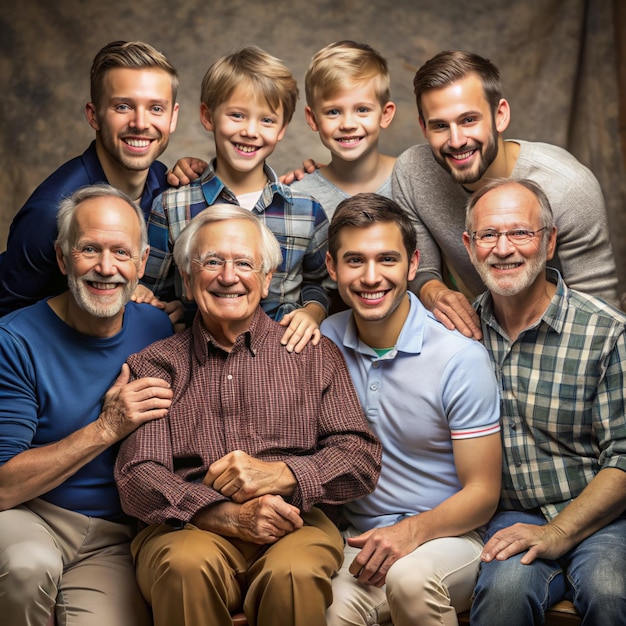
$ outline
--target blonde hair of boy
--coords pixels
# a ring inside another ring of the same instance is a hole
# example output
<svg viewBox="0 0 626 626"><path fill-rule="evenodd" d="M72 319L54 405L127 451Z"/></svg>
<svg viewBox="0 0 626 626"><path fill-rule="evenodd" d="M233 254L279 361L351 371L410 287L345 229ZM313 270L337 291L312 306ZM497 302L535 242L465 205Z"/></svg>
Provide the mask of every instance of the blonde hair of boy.
<svg viewBox="0 0 626 626"><path fill-rule="evenodd" d="M248 87L255 97L264 99L276 112L282 104L283 116L283 126L290 122L294 113L299 93L296 80L282 61L256 46L247 46L232 54L221 57L212 64L204 75L201 88L201 101L211 112L227 101L238 87Z"/></svg>
<svg viewBox="0 0 626 626"><path fill-rule="evenodd" d="M349 40L343 40L328 45L320 50L313 56L305 76L305 88L306 100L309 107L313 107L317 98L329 99L341 91L352 88L363 81L374 79L376 96L383 107L390 99L390 76L387 61L383 56L369 45Z"/></svg>

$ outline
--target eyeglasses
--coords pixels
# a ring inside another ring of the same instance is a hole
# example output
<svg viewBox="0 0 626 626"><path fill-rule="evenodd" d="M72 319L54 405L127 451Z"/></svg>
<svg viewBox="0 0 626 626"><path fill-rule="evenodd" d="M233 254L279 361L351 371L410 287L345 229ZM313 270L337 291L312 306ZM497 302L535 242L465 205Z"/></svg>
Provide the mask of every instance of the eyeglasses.
<svg viewBox="0 0 626 626"><path fill-rule="evenodd" d="M226 259L216 256L210 256L203 259L194 259L192 262L199 266L201 270L216 274L223 271L227 263L231 263L233 267L233 271L239 275L244 275L261 271L262 267L254 264L251 260L246 258L230 259Z"/></svg>
<svg viewBox="0 0 626 626"><path fill-rule="evenodd" d="M546 226L536 230L520 229L514 229L507 231L498 231L490 229L475 231L471 233L472 238L476 245L482 248L492 248L496 246L501 236L505 236L510 243L517 245L523 245L527 244L531 241L541 232L547 229Z"/></svg>

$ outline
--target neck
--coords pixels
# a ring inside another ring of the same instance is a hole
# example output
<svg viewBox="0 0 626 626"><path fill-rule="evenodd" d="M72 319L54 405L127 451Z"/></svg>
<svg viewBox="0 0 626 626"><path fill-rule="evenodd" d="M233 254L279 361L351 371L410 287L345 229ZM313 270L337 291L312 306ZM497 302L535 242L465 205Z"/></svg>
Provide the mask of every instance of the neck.
<svg viewBox="0 0 626 626"><path fill-rule="evenodd" d="M475 191L483 186L492 179L497 178L510 178L519 154L520 146L518 143L511 141L505 141L500 134L498 140L498 153L495 160L491 164L481 178L475 183L468 185L464 185L469 191Z"/></svg>
<svg viewBox="0 0 626 626"><path fill-rule="evenodd" d="M48 302L49 306L62 321L71 328L83 335L104 338L114 336L122 329L124 308L116 316L109 318L100 318L89 314L79 307L69 290L57 296L52 298Z"/></svg>
<svg viewBox="0 0 626 626"><path fill-rule="evenodd" d="M267 182L267 176L266 176L263 163L260 164L251 171L245 172L239 172L222 164L218 156L216 162L215 173L224 184L236 195L240 195L262 190Z"/></svg>
<svg viewBox="0 0 626 626"><path fill-rule="evenodd" d="M360 192L375 192L391 174L395 159L386 155L382 155L377 150L373 150L356 161L347 161L333 154L329 165L321 170L321 174L337 187L350 195L354 195Z"/></svg>
<svg viewBox="0 0 626 626"><path fill-rule="evenodd" d="M99 137L96 137L96 152L100 163L109 184L114 187L127 194L133 200L139 203L144 190L146 180L148 174L148 170L129 170L114 160L104 148L101 143Z"/></svg>
<svg viewBox="0 0 626 626"><path fill-rule="evenodd" d="M556 285L546 279L544 273L526 290L512 296L502 296L491 291L495 317L511 341L515 341L521 332L535 324L544 314L556 290Z"/></svg>
<svg viewBox="0 0 626 626"><path fill-rule="evenodd" d="M408 293L396 308L396 309L382 319L376 320L365 320L354 315L355 322L357 329L359 338L362 342L371 347L380 349L393 347L396 343L409 313L410 307L410 303Z"/></svg>

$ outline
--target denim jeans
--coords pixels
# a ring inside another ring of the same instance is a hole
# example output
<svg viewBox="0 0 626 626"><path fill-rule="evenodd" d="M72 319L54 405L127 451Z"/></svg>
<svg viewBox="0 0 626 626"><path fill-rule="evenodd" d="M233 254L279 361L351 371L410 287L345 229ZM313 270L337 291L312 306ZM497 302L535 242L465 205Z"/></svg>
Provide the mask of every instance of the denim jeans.
<svg viewBox="0 0 626 626"><path fill-rule="evenodd" d="M520 564L523 552L506 560L482 563L476 588L470 619L471 626L530 626L544 623L545 610L565 598L571 600L583 618L583 626L624 626L626 622L626 518L620 517L593 534L557 560L536 560L530 565ZM487 527L485 542L498 531L518 522L541 525L547 522L540 512L503 511L496 514Z"/></svg>

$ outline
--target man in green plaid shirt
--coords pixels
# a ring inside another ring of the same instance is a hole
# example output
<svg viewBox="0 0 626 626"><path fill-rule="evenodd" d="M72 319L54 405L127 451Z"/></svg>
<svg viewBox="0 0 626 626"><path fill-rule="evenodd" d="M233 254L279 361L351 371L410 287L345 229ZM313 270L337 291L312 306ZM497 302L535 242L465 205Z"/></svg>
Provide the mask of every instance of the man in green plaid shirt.
<svg viewBox="0 0 626 626"><path fill-rule="evenodd" d="M626 348L626 315L597 298L567 288L557 270L545 268L556 248L556 230L549 202L541 189L529 180L495 179L476 192L468 203L464 242L472 262L489 290L476 301L486 348L489 352L500 386L503 447L503 485L499 509L487 528L481 568L471 615L472 626L543 624L545 610L562 599L571 599L587 624L623 626L626 615L626 420L624 407Z"/></svg>

